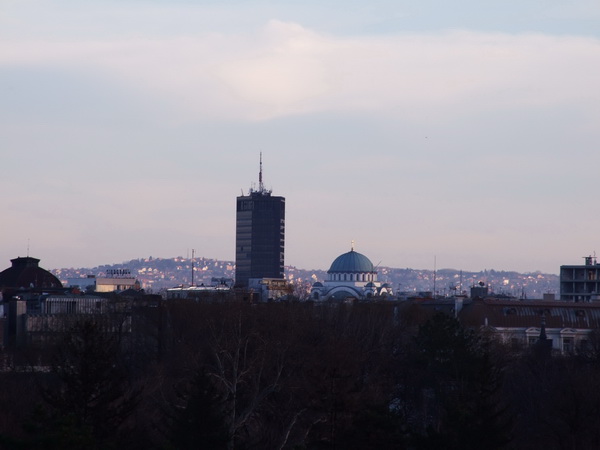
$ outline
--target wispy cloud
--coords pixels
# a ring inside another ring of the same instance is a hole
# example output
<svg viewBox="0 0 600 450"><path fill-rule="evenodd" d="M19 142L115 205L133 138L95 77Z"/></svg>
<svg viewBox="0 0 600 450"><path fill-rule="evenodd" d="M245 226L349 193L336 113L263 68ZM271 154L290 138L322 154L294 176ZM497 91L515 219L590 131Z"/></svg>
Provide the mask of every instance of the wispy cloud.
<svg viewBox="0 0 600 450"><path fill-rule="evenodd" d="M447 114L449 109L475 111L479 109L553 106L574 101L593 104L600 99L596 77L600 70L600 39L568 36L490 34L461 31L366 38L342 38L315 32L298 24L273 20L255 33L240 35L211 34L191 37L64 42L32 41L0 44L3 65L48 66L68 70L90 71L126 84L149 95L164 97L176 103L179 109L189 115L184 121L196 117L217 117L241 120L263 120L282 116L323 111L356 111L417 116L425 111Z"/></svg>

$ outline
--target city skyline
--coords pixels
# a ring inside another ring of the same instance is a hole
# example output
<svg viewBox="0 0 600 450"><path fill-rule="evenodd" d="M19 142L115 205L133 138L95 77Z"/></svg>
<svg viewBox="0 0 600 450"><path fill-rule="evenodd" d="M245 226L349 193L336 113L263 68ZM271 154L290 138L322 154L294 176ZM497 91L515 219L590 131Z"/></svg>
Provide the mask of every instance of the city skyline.
<svg viewBox="0 0 600 450"><path fill-rule="evenodd" d="M377 265L423 269L442 268L558 273L561 264L582 264L582 257L599 250L594 238L600 218L596 202L600 108L600 5L590 1L558 2L453 2L327 2L251 1L247 2L129 1L25 1L4 3L0 15L0 143L2 168L0 206L3 216L0 256L4 261L31 254L49 268L97 266L145 256L174 257L196 248L197 255L224 260L235 260L235 198L257 179L257 156L263 151L265 187L286 198L286 264L307 269L326 269L334 258L350 249L350 241Z"/></svg>

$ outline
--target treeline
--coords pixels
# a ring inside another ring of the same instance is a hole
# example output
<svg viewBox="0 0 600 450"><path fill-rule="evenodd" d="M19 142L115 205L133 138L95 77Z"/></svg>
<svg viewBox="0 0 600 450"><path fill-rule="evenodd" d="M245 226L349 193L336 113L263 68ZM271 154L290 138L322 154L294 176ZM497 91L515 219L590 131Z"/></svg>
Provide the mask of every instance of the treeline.
<svg viewBox="0 0 600 450"><path fill-rule="evenodd" d="M350 304L275 303L271 304L203 303L180 301L135 309L131 330L116 333L85 317L51 344L19 350L12 357L29 359L29 372L21 365L1 374L0 446L6 449L457 449L600 449L600 348L593 345L585 352L567 356L553 355L545 344L526 349L507 348L474 331L463 328L454 318L439 313L420 323L391 303Z"/></svg>

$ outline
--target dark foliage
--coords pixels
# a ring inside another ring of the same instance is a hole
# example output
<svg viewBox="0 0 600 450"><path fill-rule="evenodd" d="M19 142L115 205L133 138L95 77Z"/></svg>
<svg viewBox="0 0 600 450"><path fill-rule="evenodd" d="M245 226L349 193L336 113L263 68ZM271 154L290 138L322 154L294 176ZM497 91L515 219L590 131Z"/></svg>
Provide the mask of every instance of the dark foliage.
<svg viewBox="0 0 600 450"><path fill-rule="evenodd" d="M204 370L198 370L189 382L175 389L176 400L171 404L166 414L169 419L169 440L173 447L180 450L202 448L219 450L226 448L229 438L228 431L224 416L223 405L211 380Z"/></svg>
<svg viewBox="0 0 600 450"><path fill-rule="evenodd" d="M398 316L393 303L345 304L279 303L251 305L240 303L202 303L190 301L175 301L134 309L131 329L105 327L89 319L64 334L46 370L0 372L3 393L0 397L0 448L13 449L220 449L492 449L600 449L600 392L596 387L600 372L599 343L591 338L588 347L568 356L532 349L518 353L465 328L456 319L440 313L423 324L420 314ZM41 351L41 361L56 347L16 349L23 352Z"/></svg>
<svg viewBox="0 0 600 450"><path fill-rule="evenodd" d="M420 328L414 343L414 347L409 366L414 372L409 386L404 389L409 394L403 401L408 401L413 411L422 411L410 417L414 445L421 449L445 448L450 449L501 449L510 441L511 419L509 412L501 397L502 375L492 358L490 343L472 331L463 328L457 320L439 312Z"/></svg>
<svg viewBox="0 0 600 450"><path fill-rule="evenodd" d="M121 364L118 342L113 335L102 331L94 321L87 320L79 323L66 333L62 342L57 351L49 372L40 374L40 400L44 402L38 406L24 423L24 437L21 445L27 448L118 448L128 441L125 431L128 418L136 407L140 391L130 388L126 375L125 367Z"/></svg>

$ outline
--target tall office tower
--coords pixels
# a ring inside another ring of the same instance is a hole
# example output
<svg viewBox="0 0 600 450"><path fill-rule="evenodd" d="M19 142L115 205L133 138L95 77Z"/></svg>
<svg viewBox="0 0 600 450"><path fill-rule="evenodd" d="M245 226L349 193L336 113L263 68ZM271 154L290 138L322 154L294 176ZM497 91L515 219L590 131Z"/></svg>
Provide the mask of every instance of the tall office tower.
<svg viewBox="0 0 600 450"><path fill-rule="evenodd" d="M285 204L285 197L272 196L270 190L265 189L262 179L262 153L260 158L259 181L258 189L250 188L248 195L243 195L237 198L236 233L236 286L247 287L250 279L273 278L283 279L284 275Z"/></svg>

